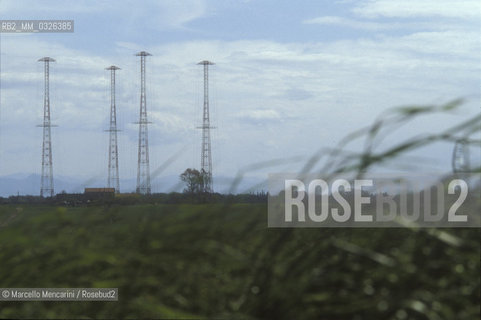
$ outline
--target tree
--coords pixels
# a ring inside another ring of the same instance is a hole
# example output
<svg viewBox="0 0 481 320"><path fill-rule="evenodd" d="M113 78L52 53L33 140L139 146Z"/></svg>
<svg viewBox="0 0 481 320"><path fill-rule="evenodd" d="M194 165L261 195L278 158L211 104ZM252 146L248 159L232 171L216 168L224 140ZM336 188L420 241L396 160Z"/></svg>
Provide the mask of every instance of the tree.
<svg viewBox="0 0 481 320"><path fill-rule="evenodd" d="M196 194L200 193L204 191L204 178L205 174L202 173L195 169L193 169L187 168L180 176L181 181L185 183L186 186L184 190L184 193L192 194Z"/></svg>

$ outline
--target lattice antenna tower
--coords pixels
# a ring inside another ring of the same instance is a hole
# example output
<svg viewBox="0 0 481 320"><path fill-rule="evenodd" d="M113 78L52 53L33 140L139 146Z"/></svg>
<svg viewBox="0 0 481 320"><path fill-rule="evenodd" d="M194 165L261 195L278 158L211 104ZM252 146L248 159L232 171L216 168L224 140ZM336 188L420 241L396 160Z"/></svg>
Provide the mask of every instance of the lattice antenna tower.
<svg viewBox="0 0 481 320"><path fill-rule="evenodd" d="M209 66L215 63L205 60L198 63L198 65L203 65L204 85L204 92L203 115L203 122L202 126L197 128L203 129L202 130L201 157L201 171L204 175L204 191L210 193L214 192L213 191L212 160L211 147L210 129L215 128L210 126L209 101Z"/></svg>
<svg viewBox="0 0 481 320"><path fill-rule="evenodd" d="M52 197L54 194L53 173L52 152L51 127L52 127L50 116L51 116L49 90L49 68L50 62L55 62L54 58L44 57L38 60L40 62L44 62L44 111L43 124L38 126L43 128L42 161L41 185L40 196L43 197Z"/></svg>
<svg viewBox="0 0 481 320"><path fill-rule="evenodd" d="M120 70L120 68L116 66L112 65L112 66L105 68L110 71L110 86L111 90L110 95L110 126L108 130L106 130L109 134L109 144L108 175L107 186L110 188L115 188L115 192L120 193L119 172L118 150L117 135L118 130L117 128L116 105L116 77L115 79L116 70Z"/></svg>
<svg viewBox="0 0 481 320"><path fill-rule="evenodd" d="M146 57L151 55L149 52L141 51L135 55L140 56L141 80L140 109L139 118L139 123L138 158L137 183L136 192L140 194L150 194L151 192L150 172L149 163L148 129L148 124L149 124L147 116L146 96L145 85L145 68Z"/></svg>

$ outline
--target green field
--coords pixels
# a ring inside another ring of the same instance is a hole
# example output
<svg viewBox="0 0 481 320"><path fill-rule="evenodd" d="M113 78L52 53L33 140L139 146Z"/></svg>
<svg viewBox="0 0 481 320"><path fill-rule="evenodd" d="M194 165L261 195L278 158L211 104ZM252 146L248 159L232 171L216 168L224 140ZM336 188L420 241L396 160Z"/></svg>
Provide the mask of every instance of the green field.
<svg viewBox="0 0 481 320"><path fill-rule="evenodd" d="M0 287L119 287L119 302L0 302L0 318L152 318L281 319L441 319L472 320L480 318L480 233L478 229L411 230L407 229L267 229L267 206L263 204L152 205L130 206L99 206L68 208L62 207L0 205Z"/></svg>

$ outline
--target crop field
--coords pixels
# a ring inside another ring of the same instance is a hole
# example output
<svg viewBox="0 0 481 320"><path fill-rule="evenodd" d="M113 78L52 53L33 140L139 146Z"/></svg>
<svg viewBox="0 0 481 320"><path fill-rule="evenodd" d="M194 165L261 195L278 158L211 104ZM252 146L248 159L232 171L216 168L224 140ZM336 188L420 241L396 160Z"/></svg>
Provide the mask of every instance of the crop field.
<svg viewBox="0 0 481 320"><path fill-rule="evenodd" d="M174 318L197 319L209 318L224 319L392 319L480 319L480 231L476 229L267 229L267 204L159 204L65 207L34 205L0 205L0 282L2 287L65 288L113 287L119 289L119 300L114 302L0 302L0 318Z"/></svg>

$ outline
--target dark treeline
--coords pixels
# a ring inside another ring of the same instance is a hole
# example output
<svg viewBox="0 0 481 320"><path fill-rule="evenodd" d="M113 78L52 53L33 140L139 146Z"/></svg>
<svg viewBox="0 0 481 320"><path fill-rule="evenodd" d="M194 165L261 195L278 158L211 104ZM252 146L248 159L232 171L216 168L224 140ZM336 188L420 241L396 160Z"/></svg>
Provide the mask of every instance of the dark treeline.
<svg viewBox="0 0 481 320"><path fill-rule="evenodd" d="M268 194L263 191L254 193L244 194L197 193L199 194L179 193L175 192L169 193L158 193L147 195L141 195L133 193L117 194L85 194L81 193L77 194L63 193L58 194L53 197L44 197L29 195L21 195L6 197L0 197L0 204L31 204L46 205L69 206L109 205L111 204L122 205L153 204L180 204L187 203L192 204L215 203L266 203Z"/></svg>

